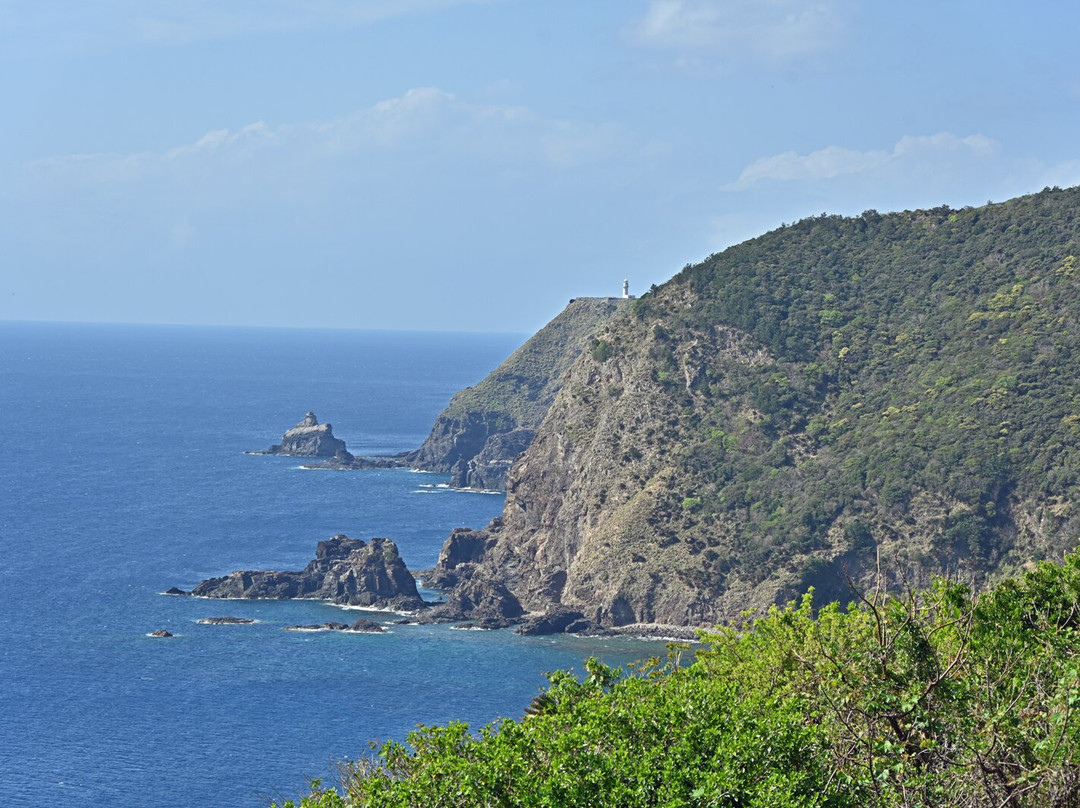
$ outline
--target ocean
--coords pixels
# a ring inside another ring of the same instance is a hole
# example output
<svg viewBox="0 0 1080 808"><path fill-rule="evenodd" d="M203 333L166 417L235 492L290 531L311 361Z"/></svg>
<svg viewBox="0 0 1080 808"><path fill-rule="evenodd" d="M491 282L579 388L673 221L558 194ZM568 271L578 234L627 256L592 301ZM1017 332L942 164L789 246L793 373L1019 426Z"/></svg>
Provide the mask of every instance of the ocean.
<svg viewBox="0 0 1080 808"><path fill-rule="evenodd" d="M481 527L502 510L503 495L450 491L443 476L402 470L302 471L298 459L243 454L268 447L310 409L358 454L399 452L417 447L454 391L479 381L524 339L518 335L65 324L0 323L0 418L5 432L0 460L0 802L6 806L262 806L303 793L308 777L332 778L336 761L368 754L371 742L402 738L414 727L461 719L476 727L501 717L519 717L552 669L575 669L590 655L616 665L665 650L660 644L610 639L521 637L510 631L465 631L446 626L391 626L387 634L298 633L283 626L371 618L389 624L397 615L354 611L314 602L219 601L163 596L162 591L239 569L301 569L314 555L316 543L341 532L355 538L390 537L412 569L431 566L451 528ZM224 615L253 618L244 626L200 625L197 619ZM174 632L173 639L150 638L157 628Z"/></svg>

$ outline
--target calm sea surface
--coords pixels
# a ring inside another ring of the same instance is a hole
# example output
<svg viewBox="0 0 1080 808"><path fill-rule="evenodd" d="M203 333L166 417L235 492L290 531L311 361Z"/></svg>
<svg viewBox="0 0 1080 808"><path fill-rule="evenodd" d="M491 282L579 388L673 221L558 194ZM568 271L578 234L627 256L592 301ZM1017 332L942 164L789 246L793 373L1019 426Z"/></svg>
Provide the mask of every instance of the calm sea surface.
<svg viewBox="0 0 1080 808"><path fill-rule="evenodd" d="M397 470L351 472L303 471L296 459L245 455L243 450L267 448L310 409L358 454L415 449L454 391L479 381L522 341L520 336L0 323L0 804L12 806L264 806L273 798L297 796L308 777L329 776L335 760L365 754L370 740L400 738L417 725L463 719L476 726L503 716L517 717L544 682L543 671L576 667L590 654L614 665L657 652L657 645L602 640L529 638L498 632L395 626L385 635L306 634L282 631L285 625L395 616L347 611L319 603L212 601L161 596L161 591L240 568L299 569L313 557L316 542L342 532L356 538L391 537L411 568L431 566L447 533L459 524L480 527L501 511L503 496L449 491L440 476ZM198 626L197 619L220 614L256 618L250 626ZM160 627L177 634L172 640L145 636Z"/></svg>

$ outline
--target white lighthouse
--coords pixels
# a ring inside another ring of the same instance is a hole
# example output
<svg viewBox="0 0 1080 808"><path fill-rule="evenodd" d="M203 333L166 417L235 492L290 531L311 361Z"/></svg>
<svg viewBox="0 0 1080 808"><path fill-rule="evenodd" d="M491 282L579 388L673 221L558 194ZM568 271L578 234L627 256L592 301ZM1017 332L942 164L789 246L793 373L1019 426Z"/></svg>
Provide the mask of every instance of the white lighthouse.
<svg viewBox="0 0 1080 808"><path fill-rule="evenodd" d="M622 286L622 299L630 299L629 290L629 283L627 279L624 279Z"/></svg>

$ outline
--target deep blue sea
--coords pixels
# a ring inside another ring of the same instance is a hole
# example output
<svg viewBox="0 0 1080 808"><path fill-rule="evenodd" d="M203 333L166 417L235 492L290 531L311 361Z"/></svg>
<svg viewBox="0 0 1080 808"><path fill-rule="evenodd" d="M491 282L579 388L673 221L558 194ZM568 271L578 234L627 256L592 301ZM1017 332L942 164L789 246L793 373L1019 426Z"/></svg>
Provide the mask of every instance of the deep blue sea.
<svg viewBox="0 0 1080 808"><path fill-rule="evenodd" d="M511 335L0 323L0 804L7 806L259 806L303 792L306 778L332 775L335 760L366 754L369 740L401 739L414 726L463 719L476 726L501 717L518 717L544 682L543 671L575 667L592 654L614 665L656 652L657 645L610 640L524 638L511 633L397 625L384 635L286 632L283 626L370 617L388 622L396 616L346 611L322 603L219 601L162 596L161 591L238 569L299 569L311 559L317 542L342 532L356 538L391 537L413 569L431 566L448 531L459 525L481 526L502 510L502 495L459 492L438 487L443 477L404 470L304 471L296 459L243 454L273 444L310 409L357 453L397 452L417 447L454 391L479 381L524 339ZM197 619L220 614L256 618L249 626L199 626ZM177 635L153 640L146 634L162 627Z"/></svg>

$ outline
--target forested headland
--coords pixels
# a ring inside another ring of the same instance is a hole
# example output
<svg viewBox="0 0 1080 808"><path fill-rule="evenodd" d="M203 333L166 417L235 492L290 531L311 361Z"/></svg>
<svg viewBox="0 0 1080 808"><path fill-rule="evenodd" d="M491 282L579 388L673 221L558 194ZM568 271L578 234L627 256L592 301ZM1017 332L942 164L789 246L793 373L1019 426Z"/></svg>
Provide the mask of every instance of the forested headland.
<svg viewBox="0 0 1080 808"><path fill-rule="evenodd" d="M508 473L505 512L475 540L476 552L453 569L459 587L493 582L526 613L573 609L596 627L659 624L703 627L702 648L619 672L589 660L583 677L558 672L521 718L470 731L462 724L423 729L345 767L340 788L315 787L303 806L930 806L1080 806L1080 555L1080 194L1080 189L1055 189L984 207L812 217L730 248L682 271L602 325L567 369L541 423Z"/></svg>

